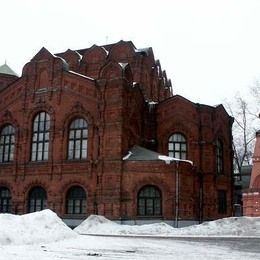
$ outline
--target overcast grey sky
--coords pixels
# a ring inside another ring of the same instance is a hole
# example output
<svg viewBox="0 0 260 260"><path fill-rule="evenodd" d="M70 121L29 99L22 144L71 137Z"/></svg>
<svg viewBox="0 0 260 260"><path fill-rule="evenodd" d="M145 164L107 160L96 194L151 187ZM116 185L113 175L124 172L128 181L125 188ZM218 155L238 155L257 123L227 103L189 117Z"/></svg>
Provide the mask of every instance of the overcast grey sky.
<svg viewBox="0 0 260 260"><path fill-rule="evenodd" d="M78 49L90 47L94 44L100 45L116 42L120 40L132 40L137 48L152 47L156 58L160 60L162 67L172 81L174 94L180 94L194 102L205 103L211 105L221 103L224 99L233 96L237 90L245 94L256 78L260 79L260 0L163 0L159 1L149 0L133 0L129 1L115 0L96 0L92 1L80 0L10 0L1 2L0 9L1 38L0 45L0 64L6 62L20 75L23 65L31 59L43 46L53 53L61 52L69 49Z"/></svg>

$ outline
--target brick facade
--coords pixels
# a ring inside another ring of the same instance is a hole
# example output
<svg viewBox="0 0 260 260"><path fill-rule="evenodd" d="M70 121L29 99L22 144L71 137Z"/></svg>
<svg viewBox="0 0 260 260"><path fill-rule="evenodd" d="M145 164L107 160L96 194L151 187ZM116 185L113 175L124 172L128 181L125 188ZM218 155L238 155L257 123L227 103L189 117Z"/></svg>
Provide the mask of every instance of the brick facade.
<svg viewBox="0 0 260 260"><path fill-rule="evenodd" d="M121 41L115 44L100 46L95 45L90 48L74 51L70 49L63 53L53 55L43 47L24 67L21 77L8 77L0 73L0 131L10 124L15 130L14 159L0 164L0 188L7 188L10 193L10 211L19 214L28 212L29 194L33 187L41 187L47 192L47 207L72 223L74 219L82 219L91 214L100 214L114 220L127 222L154 221L161 219L165 221L195 222L229 216L232 214L232 139L231 132L232 120L221 105L215 107L194 103L178 95L172 95L171 83L166 74L161 68L159 61L154 59L152 48L138 49L130 42ZM168 155L168 139L174 133L181 133L187 140L187 159L193 161L193 166L184 162L179 163L178 213L176 216L176 161L169 164L161 160L149 159L141 160L123 159L135 144L163 155ZM50 118L48 160L32 161L32 139L35 116L44 111ZM80 160L68 160L69 130L71 122L77 118L83 118L88 125L87 158ZM140 190L147 185L153 186L160 191L160 214L155 216L141 216L138 212L138 195ZM86 194L87 208L85 214L67 214L67 192L74 186L82 187ZM223 171L217 175L216 162L216 143L219 139L223 145ZM225 191L225 209L222 213L218 208L218 190Z"/></svg>
<svg viewBox="0 0 260 260"><path fill-rule="evenodd" d="M250 184L248 189L243 191L243 215L247 216L256 217L260 217L260 131L257 131L256 136L256 140L253 158L253 164L251 176L250 180Z"/></svg>

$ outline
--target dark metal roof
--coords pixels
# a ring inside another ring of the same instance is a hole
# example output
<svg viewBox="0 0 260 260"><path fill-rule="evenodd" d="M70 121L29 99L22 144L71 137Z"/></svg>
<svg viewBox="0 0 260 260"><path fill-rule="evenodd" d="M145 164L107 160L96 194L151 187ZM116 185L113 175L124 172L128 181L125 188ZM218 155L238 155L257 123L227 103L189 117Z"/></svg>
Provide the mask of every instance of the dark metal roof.
<svg viewBox="0 0 260 260"><path fill-rule="evenodd" d="M0 66L0 74L6 74L15 76L19 76L5 63L4 65Z"/></svg>
<svg viewBox="0 0 260 260"><path fill-rule="evenodd" d="M154 160L160 160L159 158L160 154L158 153L147 149L139 146L137 145L136 145L132 147L129 152L124 158L124 160L137 161Z"/></svg>
<svg viewBox="0 0 260 260"><path fill-rule="evenodd" d="M186 160L175 158L168 156L160 154L151 150L146 149L146 148L135 145L130 150L127 155L123 157L123 160L134 161L163 161L167 164L169 164L174 161L177 162L183 162L188 163L193 166L193 162L189 160Z"/></svg>

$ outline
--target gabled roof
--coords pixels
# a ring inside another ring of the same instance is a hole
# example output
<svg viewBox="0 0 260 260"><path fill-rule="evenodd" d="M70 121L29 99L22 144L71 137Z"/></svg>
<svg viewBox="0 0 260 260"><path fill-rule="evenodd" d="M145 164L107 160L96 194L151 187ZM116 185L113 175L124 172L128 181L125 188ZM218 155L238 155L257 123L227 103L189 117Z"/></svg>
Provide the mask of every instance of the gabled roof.
<svg viewBox="0 0 260 260"><path fill-rule="evenodd" d="M6 63L1 66L0 67L0 74L6 74L16 76L18 77L18 73L17 75Z"/></svg>
<svg viewBox="0 0 260 260"><path fill-rule="evenodd" d="M42 47L38 53L30 60L34 61L32 60L38 60L47 59L54 58L54 56L44 47Z"/></svg>

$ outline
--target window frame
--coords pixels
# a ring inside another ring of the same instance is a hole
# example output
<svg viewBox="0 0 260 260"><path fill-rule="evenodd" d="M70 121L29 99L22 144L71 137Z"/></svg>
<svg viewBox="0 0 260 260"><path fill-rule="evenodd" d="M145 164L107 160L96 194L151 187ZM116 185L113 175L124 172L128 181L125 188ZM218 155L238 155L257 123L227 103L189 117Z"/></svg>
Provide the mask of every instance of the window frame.
<svg viewBox="0 0 260 260"><path fill-rule="evenodd" d="M137 197L137 215L140 217L161 217L162 215L162 193L160 189L157 186L153 185L146 185L141 188L138 192ZM157 196L151 196L143 195L140 193L144 193L148 191L148 194L150 191L147 189L154 189L153 190L153 191L158 194L154 194Z"/></svg>
<svg viewBox="0 0 260 260"><path fill-rule="evenodd" d="M67 155L67 159L71 161L78 160L86 160L88 156L88 133L89 131L88 126L88 122L85 118L81 117L77 117L70 122L68 129L68 136Z"/></svg>
<svg viewBox="0 0 260 260"><path fill-rule="evenodd" d="M65 213L68 215L86 215L87 213L87 192L81 186L77 185L69 188L66 193L66 206Z"/></svg>
<svg viewBox="0 0 260 260"><path fill-rule="evenodd" d="M34 162L39 162L48 161L49 157L50 133L50 125L51 121L50 116L46 111L39 111L35 116L33 120L32 128L31 145L31 161Z"/></svg>
<svg viewBox="0 0 260 260"><path fill-rule="evenodd" d="M168 156L179 159L186 160L187 158L188 150L187 140L186 136L179 132L175 132L177 133L173 133L168 139ZM180 146L179 147L179 148L176 147Z"/></svg>
<svg viewBox="0 0 260 260"><path fill-rule="evenodd" d="M216 169L217 175L224 175L224 149L223 142L218 138L216 141Z"/></svg>
<svg viewBox="0 0 260 260"><path fill-rule="evenodd" d="M28 212L30 213L40 211L46 209L47 209L47 193L45 189L43 187L39 186L34 186L36 187L31 188L28 194Z"/></svg>
<svg viewBox="0 0 260 260"><path fill-rule="evenodd" d="M2 186L0 188L0 213L11 213L12 211L12 198L11 193L9 189L9 188ZM7 195L6 196L2 196L2 192L7 192Z"/></svg>
<svg viewBox="0 0 260 260"><path fill-rule="evenodd" d="M14 161L15 153L16 135L16 131L14 126L10 124L7 125L3 126L3 128L1 128L0 137L0 163L7 163L12 162ZM4 131L7 131L5 134Z"/></svg>

